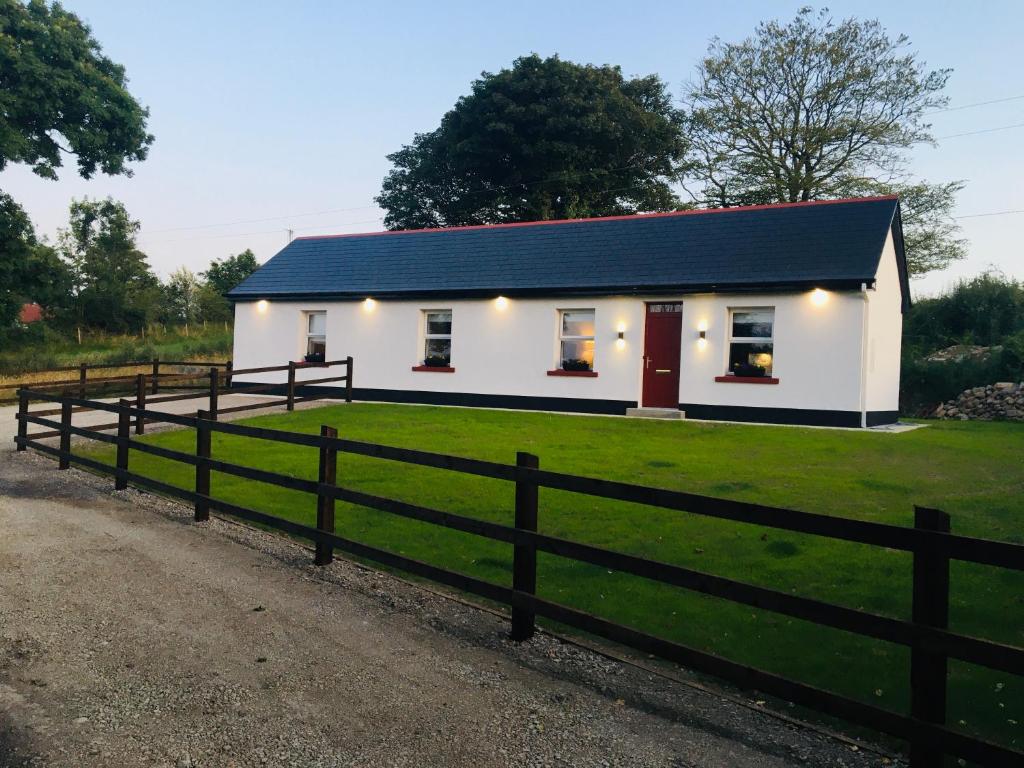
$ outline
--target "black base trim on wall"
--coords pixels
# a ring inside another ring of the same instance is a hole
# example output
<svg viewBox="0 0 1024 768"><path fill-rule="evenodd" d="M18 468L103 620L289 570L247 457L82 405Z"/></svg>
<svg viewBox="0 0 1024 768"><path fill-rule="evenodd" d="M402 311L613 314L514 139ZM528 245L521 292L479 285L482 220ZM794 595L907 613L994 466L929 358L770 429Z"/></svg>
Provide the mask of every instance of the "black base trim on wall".
<svg viewBox="0 0 1024 768"><path fill-rule="evenodd" d="M860 411L849 411L713 405L680 403L679 408L685 412L687 417L697 419L813 426L858 428L862 425ZM899 411L867 412L867 426L873 426L898 422Z"/></svg>
<svg viewBox="0 0 1024 768"><path fill-rule="evenodd" d="M360 401L512 409L612 415L625 415L626 409L638 406L635 401L577 398L498 395L410 390L377 389L354 387L352 399ZM314 386L296 385L296 395L322 394L337 397L345 392L343 387ZM286 390L284 384L267 392L271 394L284 395ZM238 382L237 387L253 386L255 382Z"/></svg>
<svg viewBox="0 0 1024 768"><path fill-rule="evenodd" d="M899 411L869 411L866 415L867 426L871 427L875 426L899 423Z"/></svg>
<svg viewBox="0 0 1024 768"><path fill-rule="evenodd" d="M530 410L611 415L625 415L626 409L638 407L636 401L597 399L507 395L365 388L355 387L353 391L353 398L358 401ZM680 403L679 407L690 418L711 420L836 427L861 427L860 411L846 411L710 405ZM315 394L336 397L344 393L344 387L316 386L304 386L296 385L296 395L301 396ZM899 411L877 411L867 413L867 426L897 423ZM269 390L269 394L284 395L287 388L283 384ZM241 388L257 384L257 382L239 382L234 386Z"/></svg>

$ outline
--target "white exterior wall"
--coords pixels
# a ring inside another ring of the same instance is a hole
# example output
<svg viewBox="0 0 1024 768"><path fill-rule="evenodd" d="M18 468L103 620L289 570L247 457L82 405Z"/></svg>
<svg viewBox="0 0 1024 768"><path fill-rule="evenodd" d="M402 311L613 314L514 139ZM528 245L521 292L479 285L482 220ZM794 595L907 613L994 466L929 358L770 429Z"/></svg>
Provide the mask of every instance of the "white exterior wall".
<svg viewBox="0 0 1024 768"><path fill-rule="evenodd" d="M371 312L360 302L270 302L262 314L255 303L237 303L235 313L234 368L280 365L290 359L301 359L304 348L303 313L310 311L327 310L327 359L354 357L354 385L361 388L551 397L635 400L640 381L637 361L641 351L644 304L633 297L557 300L509 299L506 310L498 310L493 300L426 301L406 302L377 301ZM547 371L556 369L559 355L558 314L559 309L595 308L595 378L547 376ZM452 340L451 363L455 373L415 372L410 369L423 361L423 310L452 309ZM622 322L628 341L625 350L616 349L617 329ZM297 380L324 377L323 370L306 369L297 374ZM254 376L250 380L285 381L285 373Z"/></svg>
<svg viewBox="0 0 1024 768"><path fill-rule="evenodd" d="M901 355L902 323L902 296L895 248L891 232L888 237L882 254L874 290L868 292L868 321L865 374L866 380L866 409L870 411L898 411Z"/></svg>
<svg viewBox="0 0 1024 768"><path fill-rule="evenodd" d="M304 312L327 310L327 359L354 357L354 387L366 389L608 400L632 404L641 400L645 301L681 301L683 306L679 403L713 406L860 412L865 404L868 410L897 410L899 366L900 295L892 242L886 248L877 291L829 292L823 305L812 302L811 293L550 299L510 299L502 312L493 300L423 301L378 301L371 311L361 302L269 301L262 313L257 302L238 302L235 312L234 368L278 365L301 358L305 348ZM775 308L773 376L780 380L776 385L715 382L727 369L730 308L767 306ZM594 308L596 312L595 362L596 378L547 376L559 359L558 310ZM423 355L423 310L451 309L453 314L451 363L455 373L414 372ZM236 378L240 381L285 382L284 372ZM329 375L321 369L305 369L296 375L299 382ZM707 327L707 344L698 344L698 328ZM616 345L619 326L625 328L625 347ZM869 345L862 344L864 327L868 329ZM868 362L862 376L862 359Z"/></svg>

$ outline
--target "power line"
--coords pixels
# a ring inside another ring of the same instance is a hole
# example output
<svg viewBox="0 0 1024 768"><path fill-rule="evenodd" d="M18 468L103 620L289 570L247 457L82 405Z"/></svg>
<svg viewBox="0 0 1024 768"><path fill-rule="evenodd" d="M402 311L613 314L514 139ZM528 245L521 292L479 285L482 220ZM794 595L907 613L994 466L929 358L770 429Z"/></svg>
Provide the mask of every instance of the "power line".
<svg viewBox="0 0 1024 768"><path fill-rule="evenodd" d="M1010 97L971 103L964 105L934 110L922 114L926 115L937 114L977 107L987 105L1007 102L1024 99L1024 95L1020 95Z"/></svg>
<svg viewBox="0 0 1024 768"><path fill-rule="evenodd" d="M205 235L168 240L158 240L154 242L150 241L150 244L170 244L200 240L248 237L253 237L273 234L282 235L288 230L281 228L276 229L250 232L232 233L213 235ZM383 222L383 216L378 218L327 225L322 225L299 228L292 228L296 231L330 228L336 228L361 224ZM139 237L139 241L146 241L147 237Z"/></svg>
<svg viewBox="0 0 1024 768"><path fill-rule="evenodd" d="M156 234L180 231L221 227L248 224L319 215L375 208L375 204L356 207L329 209L320 211L300 213L263 218L246 220L169 228L156 230L150 230L148 234Z"/></svg>
<svg viewBox="0 0 1024 768"><path fill-rule="evenodd" d="M1015 210L1009 210L971 214L951 217L955 219L961 219L996 216L1016 214L1024 214L1024 209L1019 209Z"/></svg>
<svg viewBox="0 0 1024 768"><path fill-rule="evenodd" d="M1024 127L1024 123L1019 123L1011 125L985 129L936 137L938 139L945 139L968 136L1008 130Z"/></svg>

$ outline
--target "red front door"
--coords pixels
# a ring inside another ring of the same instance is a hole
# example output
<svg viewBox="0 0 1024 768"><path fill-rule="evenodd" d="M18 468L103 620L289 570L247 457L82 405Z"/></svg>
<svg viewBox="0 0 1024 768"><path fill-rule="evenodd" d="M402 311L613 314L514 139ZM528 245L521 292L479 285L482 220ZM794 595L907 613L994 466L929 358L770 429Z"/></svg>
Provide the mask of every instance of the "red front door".
<svg viewBox="0 0 1024 768"><path fill-rule="evenodd" d="M665 407L678 408L679 400L682 303L647 303L646 314L642 402L643 407Z"/></svg>

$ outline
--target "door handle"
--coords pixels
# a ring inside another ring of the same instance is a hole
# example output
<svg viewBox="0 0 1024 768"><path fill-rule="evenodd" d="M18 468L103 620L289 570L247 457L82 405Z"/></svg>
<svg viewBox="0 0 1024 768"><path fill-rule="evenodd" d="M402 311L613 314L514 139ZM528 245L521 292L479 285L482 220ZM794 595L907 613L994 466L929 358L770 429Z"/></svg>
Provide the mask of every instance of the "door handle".
<svg viewBox="0 0 1024 768"><path fill-rule="evenodd" d="M670 369L657 369L655 370L656 374L668 374L672 372L672 370Z"/></svg>

